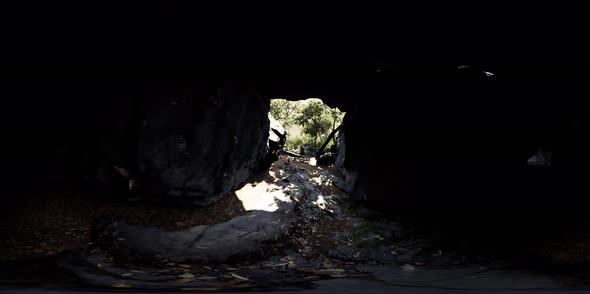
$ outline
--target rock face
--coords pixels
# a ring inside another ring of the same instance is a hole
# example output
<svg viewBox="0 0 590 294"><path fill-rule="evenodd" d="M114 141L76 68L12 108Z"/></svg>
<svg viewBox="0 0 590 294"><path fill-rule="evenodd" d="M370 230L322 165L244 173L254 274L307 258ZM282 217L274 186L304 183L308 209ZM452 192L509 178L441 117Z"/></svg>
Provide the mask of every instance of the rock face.
<svg viewBox="0 0 590 294"><path fill-rule="evenodd" d="M175 204L185 204L201 206L212 204L225 193L235 188L254 173L269 166L275 155L284 143L285 135L280 124L267 116L269 109L268 100L261 98L248 89L235 85L227 84L214 95L208 97L188 96L171 96L167 95L152 97L147 108L138 133L138 171L145 189L165 196L165 201Z"/></svg>
<svg viewBox="0 0 590 294"><path fill-rule="evenodd" d="M31 108L27 103L33 97L53 97L43 104L37 105L30 114L35 119L22 124L22 128L7 133L13 144L3 147L3 154L10 154L11 160L5 176L21 181L18 186L46 191L51 183L59 189L65 184L81 182L92 189L99 188L114 196L127 193L130 180L134 181L138 194L153 196L161 202L183 206L195 205L202 206L209 205L240 184L254 173L269 166L284 144L285 136L280 124L268 118L269 100L257 94L251 84L219 80L133 82L95 81L72 83L65 81L50 83L7 84L8 92L14 93L13 112L22 113ZM5 116L7 126L10 117Z"/></svg>
<svg viewBox="0 0 590 294"><path fill-rule="evenodd" d="M335 164L344 177L345 181L344 188L350 195L352 199L359 200L368 200L368 168L371 157L371 153L366 143L368 135L363 131L364 121L358 118L358 113L353 111L346 114L339 137L339 149ZM356 117L357 121L353 121Z"/></svg>
<svg viewBox="0 0 590 294"><path fill-rule="evenodd" d="M270 123L269 138L268 143L269 141L270 154L272 154L274 160L278 159L278 156L284 145L286 141L286 132L279 122L275 120L269 111L268 116Z"/></svg>

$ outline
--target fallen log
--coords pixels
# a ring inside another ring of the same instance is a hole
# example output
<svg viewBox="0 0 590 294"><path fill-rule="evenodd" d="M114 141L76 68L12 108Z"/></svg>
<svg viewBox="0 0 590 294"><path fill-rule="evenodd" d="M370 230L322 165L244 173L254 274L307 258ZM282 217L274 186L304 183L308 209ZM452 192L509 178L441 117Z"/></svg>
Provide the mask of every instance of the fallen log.
<svg viewBox="0 0 590 294"><path fill-rule="evenodd" d="M302 155L298 154L294 152L293 152L283 149L282 152L287 155L295 157L302 157Z"/></svg>

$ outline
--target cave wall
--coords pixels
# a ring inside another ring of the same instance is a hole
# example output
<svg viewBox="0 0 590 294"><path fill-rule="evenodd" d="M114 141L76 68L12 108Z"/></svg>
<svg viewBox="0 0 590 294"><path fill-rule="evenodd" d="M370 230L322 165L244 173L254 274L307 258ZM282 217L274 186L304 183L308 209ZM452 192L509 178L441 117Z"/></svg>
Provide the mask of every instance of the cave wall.
<svg viewBox="0 0 590 294"><path fill-rule="evenodd" d="M201 96L194 94L195 88L187 88L183 95L170 95L170 93L158 93L147 100L145 113L138 134L138 154L139 168L138 173L144 177L141 182L148 186L147 190L159 194L167 195L172 202L186 201L192 204L203 206L211 204L225 193L235 188L254 173L267 166L271 150L268 143L270 122L267 116L269 109L268 100L257 95L250 86L233 83L227 83L217 89L216 93Z"/></svg>
<svg viewBox="0 0 590 294"><path fill-rule="evenodd" d="M280 127L271 128L269 116L269 100L260 96L251 85L229 80L202 79L188 81L36 80L3 81L4 93L10 112L3 116L3 127L7 142L3 147L6 166L2 174L20 194L35 195L66 186L79 185L121 197L128 194L129 180L115 168L121 169L134 180L136 193L171 205L192 206L209 205L256 173L270 165L285 140ZM269 143L269 132L274 135Z"/></svg>
<svg viewBox="0 0 590 294"><path fill-rule="evenodd" d="M374 203L386 202L390 207L454 207L515 204L549 203L551 193L555 194L565 187L581 187L587 173L585 166L588 157L584 134L588 129L588 111L577 101L587 90L583 81L536 77L527 80L528 72L518 77L510 76L510 67L493 69L497 76L488 77L479 70L458 71L456 66L381 67L365 65L341 67L302 65L293 73L288 66L257 70L249 65L232 69L220 74L210 67L200 70L213 73L209 79L180 73L168 79L150 79L140 72L129 72L138 79L58 78L15 78L1 80L4 103L1 125L5 138L1 153L5 164L1 177L15 190L52 188L53 183L67 181L89 183L97 187L118 187L124 190L126 185L111 167L115 165L125 168L138 179L138 186L171 202L206 205L241 182L249 175L268 164L268 98L280 97L296 100L320 96L327 104L347 112L343 125L344 143L338 165L343 171L358 175L349 184L353 198ZM555 166L548 176L530 177L525 162L547 138L555 145Z"/></svg>
<svg viewBox="0 0 590 294"><path fill-rule="evenodd" d="M366 102L355 106L345 122L346 158L350 170L365 170L371 183L365 193L352 196L399 213L451 213L478 212L499 210L517 212L526 209L552 210L558 207L571 209L583 204L588 188L585 184L590 176L587 168L590 146L586 138L590 129L589 112L582 99L588 91L585 80L560 78L557 73L543 77L523 73L516 75L517 70L508 66L494 71L496 76L487 76L476 70L465 72L450 68L441 71L411 72L406 76L398 71L373 79L359 100ZM533 168L527 165L527 159L538 151L539 146L549 140L553 147L553 166L549 168ZM361 185L368 180L355 178ZM350 151L352 144L356 144L357 151Z"/></svg>
<svg viewBox="0 0 590 294"><path fill-rule="evenodd" d="M341 145L337 166L347 178L347 188L353 198L403 213L458 213L480 211L491 208L514 211L533 209L549 210L557 207L572 208L584 203L585 183L590 176L587 168L590 146L586 137L590 129L589 112L583 101L588 90L584 74L567 67L552 66L498 65L490 67L460 67L445 65L383 65L378 71L356 66L355 73L340 74L346 71L339 68L331 75L334 79L319 78L287 80L279 88L293 96L293 100L309 97L320 97L332 107L339 107L347 112L342 132ZM554 147L553 168L541 169L527 166L527 160L538 151L539 147L548 142ZM273 97L285 97L279 93ZM293 92L284 90L293 88Z"/></svg>

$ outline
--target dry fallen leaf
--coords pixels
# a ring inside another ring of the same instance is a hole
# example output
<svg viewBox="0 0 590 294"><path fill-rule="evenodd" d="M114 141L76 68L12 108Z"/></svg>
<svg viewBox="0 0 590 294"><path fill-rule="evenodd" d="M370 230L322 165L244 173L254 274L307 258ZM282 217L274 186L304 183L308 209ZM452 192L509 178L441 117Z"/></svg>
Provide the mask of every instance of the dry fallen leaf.
<svg viewBox="0 0 590 294"><path fill-rule="evenodd" d="M186 272L187 273L184 273L178 276L178 277L183 278L194 278L194 275L190 273Z"/></svg>
<svg viewBox="0 0 590 294"><path fill-rule="evenodd" d="M219 277L196 277L196 279L201 280L207 280L216 279Z"/></svg>
<svg viewBox="0 0 590 294"><path fill-rule="evenodd" d="M242 276L238 275L234 273L230 273L231 276L238 279L246 281L250 281L249 279Z"/></svg>
<svg viewBox="0 0 590 294"><path fill-rule="evenodd" d="M314 272L316 273L333 274L342 273L346 271L343 269L321 269L323 270L318 270Z"/></svg>
<svg viewBox="0 0 590 294"><path fill-rule="evenodd" d="M278 264L268 264L262 266L264 267L277 267L286 266L289 264L287 263L282 263Z"/></svg>
<svg viewBox="0 0 590 294"><path fill-rule="evenodd" d="M112 285L113 287L118 288L132 288L133 286L129 284L120 282L121 283L116 283Z"/></svg>
<svg viewBox="0 0 590 294"><path fill-rule="evenodd" d="M286 256L280 259L282 261L292 261L293 259L294 258L290 256Z"/></svg>

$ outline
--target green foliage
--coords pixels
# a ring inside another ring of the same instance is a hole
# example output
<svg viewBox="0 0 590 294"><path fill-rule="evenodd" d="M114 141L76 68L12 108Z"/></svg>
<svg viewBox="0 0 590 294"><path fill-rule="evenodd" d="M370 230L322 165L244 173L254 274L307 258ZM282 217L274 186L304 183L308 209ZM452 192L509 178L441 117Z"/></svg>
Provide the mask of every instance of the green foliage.
<svg viewBox="0 0 590 294"><path fill-rule="evenodd" d="M387 226L381 223L368 223L360 227L353 229L350 235L340 238L339 243L347 243L351 241L360 248L375 248L379 246L386 245L392 241L382 238L385 236L387 236L388 228L390 232L390 230ZM380 236L381 238L377 238L374 236Z"/></svg>
<svg viewBox="0 0 590 294"><path fill-rule="evenodd" d="M318 138L328 131L332 123L327 117L326 113L329 113L329 108L324 104L320 101L316 100L312 100L307 103L302 110L300 115L296 119L297 123L303 126L303 132L313 138L314 145L318 145Z"/></svg>
<svg viewBox="0 0 590 294"><path fill-rule="evenodd" d="M272 99L270 105L270 112L273 117L286 129L287 129L294 123L294 119L296 115L300 112L301 107L301 103L298 101L290 101L283 99Z"/></svg>
<svg viewBox="0 0 590 294"><path fill-rule="evenodd" d="M306 143L310 141L310 139L307 135L298 133L294 134L292 134L288 135L286 140L285 147L290 150L299 151L300 148Z"/></svg>
<svg viewBox="0 0 590 294"><path fill-rule="evenodd" d="M328 151L319 156L319 157L317 160L317 164L320 165L329 165L335 163L336 157L337 155L333 153Z"/></svg>
<svg viewBox="0 0 590 294"><path fill-rule="evenodd" d="M300 101L290 101L282 99L272 99L270 107L271 114L287 131L287 139L285 147L291 150L297 151L307 143L311 145L307 149L315 152L334 128L341 124L344 113L337 108L331 109L319 99L312 99Z"/></svg>

